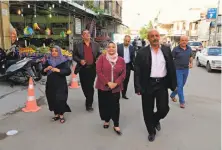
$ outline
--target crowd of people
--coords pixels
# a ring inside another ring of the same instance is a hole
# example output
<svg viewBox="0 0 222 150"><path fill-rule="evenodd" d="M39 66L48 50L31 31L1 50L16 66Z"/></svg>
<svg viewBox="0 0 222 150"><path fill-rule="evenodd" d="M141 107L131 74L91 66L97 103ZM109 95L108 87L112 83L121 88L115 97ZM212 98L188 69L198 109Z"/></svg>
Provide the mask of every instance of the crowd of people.
<svg viewBox="0 0 222 150"><path fill-rule="evenodd" d="M183 93L183 88L188 76L189 68L192 68L192 61L191 48L187 45L188 39L186 36L182 36L180 40L180 45L174 48L172 52L169 46L163 45L160 44L160 35L158 31L153 29L149 31L147 37L150 44L144 47L139 41L136 46L142 46L135 57L135 50L131 44L130 46L131 37L126 35L122 44L117 45L110 41L107 46L107 50L106 54L100 54L100 49L98 44L91 40L89 30L82 30L82 42L74 46L73 53L73 60L77 63L75 71L75 74L79 74L81 86L85 97L85 105L86 111L91 112L94 110L92 106L94 99L94 82L96 78L95 88L98 90L98 101L100 118L104 121L103 128L106 129L110 127L110 120L112 120L114 125L113 129L118 135L122 135L119 122L120 114L120 104L119 102L121 95L123 99L129 99L126 94L131 72L134 71L134 81L135 93L142 97L142 106L144 119L148 134L148 140L152 142L155 140L156 130L160 132L161 128L160 120L166 117L170 109L169 106L169 98L168 89L171 89L172 93L169 97L175 102L177 101L175 97L178 93L181 108L185 108L185 99ZM53 111L55 115L52 119L55 121L60 120L61 124L65 122L64 113L72 111L67 104L68 92L66 78L71 72L70 67L68 66L66 58L62 56L60 47L56 46L51 49L51 54L43 68L42 74L47 76L46 95L50 111ZM156 100L157 111L154 113L154 106Z"/></svg>

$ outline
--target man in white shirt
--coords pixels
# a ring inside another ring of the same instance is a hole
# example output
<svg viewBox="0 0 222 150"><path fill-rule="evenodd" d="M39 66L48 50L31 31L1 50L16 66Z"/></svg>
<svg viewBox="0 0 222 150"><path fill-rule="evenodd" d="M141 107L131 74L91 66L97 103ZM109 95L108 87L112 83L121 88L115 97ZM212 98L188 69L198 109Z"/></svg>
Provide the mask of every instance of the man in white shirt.
<svg viewBox="0 0 222 150"><path fill-rule="evenodd" d="M168 88L170 88L173 92L176 88L177 84L176 76L176 72L174 63L170 48L159 44L160 37L160 33L156 30L152 30L148 32L148 37L150 44L146 47L142 48L138 53L136 57L134 68L134 81L135 91L137 94L142 96L142 103L144 120L149 134L148 139L151 142L155 140L156 130L159 131L161 130L160 121L161 119L165 118L169 111L168 102L169 104ZM157 112L154 113L154 105L156 99Z"/></svg>
<svg viewBox="0 0 222 150"><path fill-rule="evenodd" d="M133 70L134 66L133 68L134 57L135 59L135 53L134 49L132 45L130 45L131 39L132 38L128 35L127 34L124 38L124 43L119 45L118 45L117 49L118 51L118 55L124 59L126 64L126 77L123 84L122 98L127 99L129 98L126 95L128 84L130 78L131 70Z"/></svg>

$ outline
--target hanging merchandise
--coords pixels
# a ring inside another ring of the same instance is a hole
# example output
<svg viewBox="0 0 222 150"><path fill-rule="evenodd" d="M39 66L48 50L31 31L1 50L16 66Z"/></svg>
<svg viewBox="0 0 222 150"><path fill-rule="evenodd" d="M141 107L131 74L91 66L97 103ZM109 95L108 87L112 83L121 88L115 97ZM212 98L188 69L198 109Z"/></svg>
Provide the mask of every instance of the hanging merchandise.
<svg viewBox="0 0 222 150"><path fill-rule="evenodd" d="M51 35L51 31L48 27L45 31L46 35Z"/></svg>
<svg viewBox="0 0 222 150"><path fill-rule="evenodd" d="M33 29L36 30L40 30L40 28L37 23L34 23L33 25Z"/></svg>
<svg viewBox="0 0 222 150"><path fill-rule="evenodd" d="M26 36L30 36L34 34L34 32L32 28L28 26L27 25L24 29L24 35Z"/></svg>
<svg viewBox="0 0 222 150"><path fill-rule="evenodd" d="M67 30L66 34L69 35L73 32L71 30Z"/></svg>
<svg viewBox="0 0 222 150"><path fill-rule="evenodd" d="M66 33L63 31L61 32L60 33L60 37L65 38L66 37Z"/></svg>

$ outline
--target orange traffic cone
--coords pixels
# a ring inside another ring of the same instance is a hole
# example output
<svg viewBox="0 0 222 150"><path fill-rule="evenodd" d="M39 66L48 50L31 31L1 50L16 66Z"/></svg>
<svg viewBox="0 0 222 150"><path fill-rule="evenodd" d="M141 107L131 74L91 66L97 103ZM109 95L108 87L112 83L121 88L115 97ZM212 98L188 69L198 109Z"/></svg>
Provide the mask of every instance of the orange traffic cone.
<svg viewBox="0 0 222 150"><path fill-rule="evenodd" d="M37 106L36 98L35 97L34 86L33 82L32 77L30 77L29 82L28 90L28 94L27 98L26 107L21 110L24 112L36 112L40 110L41 108Z"/></svg>
<svg viewBox="0 0 222 150"><path fill-rule="evenodd" d="M78 82L76 74L74 74L75 68L75 67L74 65L72 75L71 86L68 87L72 89L75 88L79 88Z"/></svg>

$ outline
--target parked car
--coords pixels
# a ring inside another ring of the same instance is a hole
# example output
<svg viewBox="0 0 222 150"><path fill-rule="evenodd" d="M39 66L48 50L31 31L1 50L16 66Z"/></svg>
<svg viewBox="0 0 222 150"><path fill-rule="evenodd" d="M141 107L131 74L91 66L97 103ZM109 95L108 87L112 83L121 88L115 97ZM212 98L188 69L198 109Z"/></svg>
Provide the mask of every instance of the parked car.
<svg viewBox="0 0 222 150"><path fill-rule="evenodd" d="M188 44L191 48L192 50L193 57L194 59L197 51L201 51L203 48L202 43L201 42L193 41L189 41Z"/></svg>
<svg viewBox="0 0 222 150"><path fill-rule="evenodd" d="M196 55L196 63L197 67L204 66L205 66L208 72L211 72L213 70L221 70L222 66L222 47L211 46L211 47L204 48L202 51L198 51Z"/></svg>

